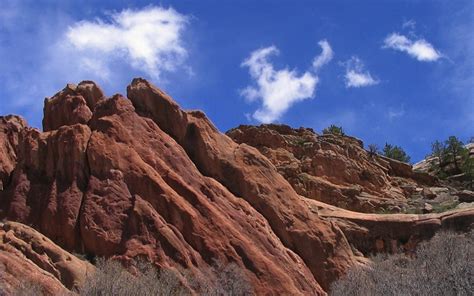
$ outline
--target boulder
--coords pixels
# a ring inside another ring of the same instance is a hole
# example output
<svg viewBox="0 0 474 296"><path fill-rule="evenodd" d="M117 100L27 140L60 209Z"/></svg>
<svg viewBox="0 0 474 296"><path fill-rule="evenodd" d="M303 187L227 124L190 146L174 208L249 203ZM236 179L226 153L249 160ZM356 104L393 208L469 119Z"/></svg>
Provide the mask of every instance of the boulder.
<svg viewBox="0 0 474 296"><path fill-rule="evenodd" d="M426 214L433 212L433 206L427 203L424 203L424 205L422 211L425 215Z"/></svg>
<svg viewBox="0 0 474 296"><path fill-rule="evenodd" d="M463 190L459 192L458 191L457 195L459 199L460 203L461 202L469 203L474 202L474 192L469 190Z"/></svg>

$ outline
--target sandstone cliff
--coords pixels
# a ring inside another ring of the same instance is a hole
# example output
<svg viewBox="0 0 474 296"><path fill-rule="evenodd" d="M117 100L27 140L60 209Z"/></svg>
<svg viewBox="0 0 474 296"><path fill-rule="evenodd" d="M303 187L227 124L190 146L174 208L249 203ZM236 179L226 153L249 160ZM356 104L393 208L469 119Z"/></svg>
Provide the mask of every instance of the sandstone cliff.
<svg viewBox="0 0 474 296"><path fill-rule="evenodd" d="M127 88L127 98L121 95L107 98L96 84L89 81L69 86L44 102L43 132L27 126L24 120L15 116L0 117L0 177L2 184L0 192L0 218L23 223L31 226L66 250L91 255L117 258L126 261L139 256L144 257L161 267L181 272L185 270L196 276L214 276L201 273L215 262L234 263L242 269L258 295L325 295L331 282L343 274L349 267L362 261L362 256L376 250L389 250L379 245L396 241L401 247L429 237L440 228L454 227L464 230L471 226L474 213L469 209L442 216L401 216L367 215L340 209L313 199L320 200L355 210L367 209L360 201L365 196L368 204L390 204L396 207L406 199L404 183L414 187L435 185L437 180L426 174L414 173L408 165L381 158L374 162L364 154L359 142L353 138L346 148L337 138L326 137L320 142L308 131L300 130L309 141L288 144L277 135L275 144L267 151L255 143L232 136L237 142L218 131L201 111L183 111L170 97L147 81L137 78ZM291 178L291 173L303 169L312 181L310 186L300 185ZM304 159L305 150L323 147L323 154ZM331 202L334 196L350 197L355 201L346 205ZM315 172L326 172L328 178L319 178ZM289 168L281 168L291 158Z"/></svg>
<svg viewBox="0 0 474 296"><path fill-rule="evenodd" d="M288 126L270 124L258 126L240 126L227 132L228 136L238 143L245 143L256 148L269 159L298 193L308 198L324 202L345 209L369 213L400 213L441 211L457 205L462 189L452 187L445 183L441 184L439 179L425 171L414 170L410 164L404 163L376 154L372 154L364 149L362 141L349 136L342 136L330 134L318 135L311 129L305 128L294 129Z"/></svg>

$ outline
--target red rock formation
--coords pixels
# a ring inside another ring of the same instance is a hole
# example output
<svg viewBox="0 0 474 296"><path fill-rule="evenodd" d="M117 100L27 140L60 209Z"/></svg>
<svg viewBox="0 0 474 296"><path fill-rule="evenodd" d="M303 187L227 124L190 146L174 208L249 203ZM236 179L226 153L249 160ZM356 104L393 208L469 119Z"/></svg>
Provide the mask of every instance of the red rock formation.
<svg viewBox="0 0 474 296"><path fill-rule="evenodd" d="M28 226L13 222L0 223L0 295L14 295L22 284L32 284L42 288L42 292L46 295L56 295L68 293L68 289L73 289L77 288L81 285L88 274L93 273L95 269L90 263L81 260L72 255L59 247L46 237Z"/></svg>
<svg viewBox="0 0 474 296"><path fill-rule="evenodd" d="M35 129L25 128L20 134L17 154L18 162L12 175L10 184L1 193L3 215L9 219L31 225L60 245L72 250L79 242L78 238L77 223L82 197L88 181L88 169L85 161L86 157L85 151L91 132L88 126L78 124L70 126L64 126L56 130L42 133Z"/></svg>
<svg viewBox="0 0 474 296"><path fill-rule="evenodd" d="M339 276L353 261L350 250L345 239L341 234L339 230L310 212L296 193L270 162L255 149L247 145L238 145L229 138L219 132L205 116L202 112L197 111L185 112L179 109L175 102L165 94L142 79L135 79L127 89L127 93L140 114L150 117L178 142L183 147L202 173L214 178L231 190L234 194L243 198L266 218L273 230L279 237L285 246L300 255L317 279L327 289L327 284Z"/></svg>
<svg viewBox="0 0 474 296"><path fill-rule="evenodd" d="M16 129L6 120L0 121L0 148L0 160L9 165L1 170L5 186L0 192L0 218L18 221L32 226L67 250L126 260L143 255L160 266L179 271L185 269L197 276L214 276L203 273L216 260L224 264L232 262L240 266L259 295L324 295L330 284L358 260L346 238L354 245L362 238L361 226L350 228L340 221L355 222L317 213L325 206L317 206L298 194L270 160L248 144L238 144L217 130L201 111L185 112L167 95L143 79L134 79L127 89L128 99L119 95L104 100L101 90L91 82L80 83L77 87L69 86L45 102L44 133L21 124ZM349 147L337 148L330 143L338 139L330 139L320 144L328 149L320 158L328 168L334 159L334 168L349 168L329 181L341 187L341 192L352 192L349 184L356 184L372 193L387 188L390 164L379 165L378 171L365 172L355 161L348 166L335 157L325 160L331 148L343 149L332 154L350 157L362 155L356 139ZM277 134L275 145L285 143Z"/></svg>
<svg viewBox="0 0 474 296"><path fill-rule="evenodd" d="M317 210L320 216L326 218L335 223L341 228L348 240L354 248L366 255L382 252L398 253L401 252L414 252L416 246L421 241L430 239L436 232L442 230L469 231L474 223L474 208L454 210L441 213L421 215L409 214L391 214L387 215L359 213L342 209L313 200L308 199L307 202L312 209Z"/></svg>
<svg viewBox="0 0 474 296"><path fill-rule="evenodd" d="M20 131L27 126L27 125L24 119L18 116L8 115L10 116L0 116L0 190L9 185L11 174L16 165L17 155L17 149Z"/></svg>
<svg viewBox="0 0 474 296"><path fill-rule="evenodd" d="M364 149L361 141L350 136L322 135L316 135L312 129L293 129L288 126L280 125L263 125L259 126L240 126L226 133L238 143L246 143L258 149L272 162L298 193L304 196L340 207L361 212L372 212L382 210L397 212L407 206L407 200L414 192L410 192L411 188L431 186L437 184L436 178L424 173L414 172L409 164L404 163L378 155L371 155Z"/></svg>
<svg viewBox="0 0 474 296"><path fill-rule="evenodd" d="M56 94L51 98L46 98L44 108L43 130L46 131L55 130L64 125L72 125L76 123L87 124L91 117L95 106L98 101L105 98L102 91L94 82L88 81L83 81L77 86L73 84L69 84L61 91Z"/></svg>
<svg viewBox="0 0 474 296"><path fill-rule="evenodd" d="M62 115L59 128L41 133L37 129L26 128L20 134L17 164L8 187L0 193L3 218L24 222L33 226L65 248L98 255L128 258L144 254L161 266L169 268L187 268L197 275L216 260L223 262L235 262L245 270L257 293L284 294L325 294L320 285L325 287L352 263L352 253L341 232L330 223L323 221L309 211L289 185L257 150L244 145L241 153L247 159L256 161L253 170L262 167L260 174L271 176L281 184L273 189L274 184L266 185L265 191L282 191L278 193L265 193L268 205L261 205L255 210L251 204L235 195L217 181L201 173L181 146L152 119L138 114L130 100L118 95L98 102L87 125L77 122L74 109ZM172 136L186 125L180 125L169 115L164 127ZM213 128L207 120L202 127L225 139L222 145L239 146ZM68 90L55 96L55 104L61 105L72 97ZM48 101L45 106L45 122L55 122L49 106ZM242 159L232 171L244 175ZM155 97L156 104L163 104L160 97ZM250 183L249 191L258 183ZM182 110L176 109L176 114L184 114ZM251 202L257 205L259 196ZM83 103L76 108L86 108ZM250 193L242 192L248 197Z"/></svg>

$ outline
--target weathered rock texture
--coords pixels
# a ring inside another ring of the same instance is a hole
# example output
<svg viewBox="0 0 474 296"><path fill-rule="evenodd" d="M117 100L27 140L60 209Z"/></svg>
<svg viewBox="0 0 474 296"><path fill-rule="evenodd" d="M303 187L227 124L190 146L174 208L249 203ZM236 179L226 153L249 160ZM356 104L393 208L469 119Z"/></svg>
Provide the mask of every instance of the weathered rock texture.
<svg viewBox="0 0 474 296"><path fill-rule="evenodd" d="M235 263L243 270L258 295L324 295L332 282L360 259L352 250L358 247L363 254L371 251L371 247L358 246L364 227L372 234L377 228L360 223L351 228L340 222L354 223L347 212L348 219L318 214L318 208L325 209L331 206L301 197L296 191L305 194L306 187L297 188L276 160L280 150L262 155L259 150L244 143L239 144L217 130L201 111L183 111L170 97L144 79L134 79L127 89L128 98L118 95L105 99L99 88L92 82L83 82L76 86L69 85L51 99L45 101L44 132L26 126L20 118L3 116L0 121L0 158L6 165L0 171L4 186L0 193L0 219L14 220L30 225L69 251L128 260L142 255L162 267L179 271L184 269L198 277L217 260L222 264ZM331 178L316 180L311 190L323 200L330 201L326 187L337 188L343 194L357 197L362 194L370 195L370 200L388 199L403 200L404 194L400 186L394 186L391 174L402 174L412 182L436 182L423 174L414 174L407 165L380 159L378 164L371 163L356 140L347 147L332 143L339 139L327 137L320 145L325 151L313 161L305 160L308 170L325 170L332 167ZM351 158L365 157L362 166ZM296 157L284 152L281 159ZM339 155L345 155L347 163L341 162Z"/></svg>
<svg viewBox="0 0 474 296"><path fill-rule="evenodd" d="M474 223L474 208L460 209L448 211L442 213L421 215L411 214L372 214L360 213L346 210L313 200L306 200L311 209L317 210L320 216L334 222L341 229L356 252L361 252L364 256L381 252L396 253L402 252L409 253L414 253L415 249L419 242L429 239L437 232L443 230L464 231L469 231Z"/></svg>
<svg viewBox="0 0 474 296"><path fill-rule="evenodd" d="M10 176L12 172L16 165L17 156L16 155L16 151L18 144L20 131L27 126L26 121L22 118L18 116L9 115L9 116L0 117L0 191L9 184L10 180Z"/></svg>
<svg viewBox="0 0 474 296"><path fill-rule="evenodd" d="M312 129L304 128L295 129L284 125L262 125L260 126L240 126L227 132L232 139L239 143L246 143L256 148L272 162L298 193L306 197L317 200L346 209L364 212L399 212L407 209L412 198L416 195L423 197L429 188L438 184L438 179L426 173L413 171L411 165L378 155L372 155L365 150L361 141L353 137L328 134L318 136Z"/></svg>
<svg viewBox="0 0 474 296"><path fill-rule="evenodd" d="M130 258L143 254L162 267L179 269L186 268L197 275L216 261L236 263L243 268L258 294L324 294L330 283L355 262L351 249L341 231L332 223L321 219L313 213L268 160L255 149L246 145L239 145L218 131L201 112L183 112L172 99L144 80L137 79L127 88L130 99L117 95L106 100L92 99L94 112L76 87L69 85L45 103L44 132L27 127L12 132L18 139L18 144L12 145L11 169L6 170L8 185L0 193L1 218L18 221L32 226L66 249L100 256Z"/></svg>
<svg viewBox="0 0 474 296"><path fill-rule="evenodd" d="M94 82L88 81L82 81L79 85L69 84L61 91L56 94L51 98L45 98L44 109L43 130L46 131L54 130L64 125L72 125L76 123L86 124L91 119L94 108L98 101L105 98L102 91Z"/></svg>
<svg viewBox="0 0 474 296"><path fill-rule="evenodd" d="M96 268L86 261L81 260L72 255L55 244L49 239L35 230L22 224L13 222L7 222L5 223L0 223L0 294L5 295L14 294L21 289L22 284L23 286L31 285L41 287L42 291L45 295L56 295L65 294L70 289L77 289L82 283L87 275L94 272Z"/></svg>

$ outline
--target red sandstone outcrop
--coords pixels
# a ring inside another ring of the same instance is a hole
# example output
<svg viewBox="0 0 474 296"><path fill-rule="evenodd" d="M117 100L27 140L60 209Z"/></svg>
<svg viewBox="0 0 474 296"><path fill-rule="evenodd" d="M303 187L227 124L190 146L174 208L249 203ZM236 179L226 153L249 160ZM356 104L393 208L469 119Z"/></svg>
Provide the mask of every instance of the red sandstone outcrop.
<svg viewBox="0 0 474 296"><path fill-rule="evenodd" d="M295 159L308 167L308 172L334 170L326 178L316 179L313 190L324 200L332 191L325 192L324 188L337 188L341 194L361 198L369 194L368 200L404 200L404 191L393 174L405 174L402 181L417 184L419 175L412 175L408 166L382 159L373 164L363 150L359 141L351 138L349 144L339 143L340 139L327 137L318 144L323 152L313 160L305 158L303 162L295 155L307 153L278 135L262 134L275 146L267 151L255 145L239 144L217 130L201 111L182 111L171 98L145 80L135 78L127 89L128 98L118 95L105 99L99 88L92 82L84 82L75 87L70 85L50 99L45 101L44 132L19 123L17 128L12 127L7 118L0 121L0 148L0 160L8 165L0 171L6 182L0 193L0 219L14 220L30 225L67 250L107 257L114 257L126 261L138 256L144 256L161 267L179 272L184 269L196 276L214 276L202 273L217 260L223 264L232 262L241 267L258 295L324 295L331 283L360 259L352 251L358 249L365 254L379 244L380 227L387 227L387 239L397 239L398 232L390 228L405 224L407 236L421 231L416 222L377 224L381 215L353 218L353 212L343 212L346 218L329 213L331 206L299 196L309 188L296 186L286 173L301 169L291 163ZM362 245L362 236L369 234L368 246ZM304 137L313 140L314 134L303 131ZM456 225L472 220L464 219L451 222ZM282 170L283 162L290 164ZM360 156L363 162L354 161Z"/></svg>
<svg viewBox="0 0 474 296"><path fill-rule="evenodd" d="M306 201L311 209L318 212L320 216L334 222L344 233L351 245L365 256L372 254L383 252L395 253L404 252L408 253L413 252L420 241L427 240L431 238L436 232L444 230L451 230L467 232L471 229L474 222L474 208L461 209L448 211L442 213L421 215L411 214L372 214L360 213L346 210L313 200L307 199Z"/></svg>
<svg viewBox="0 0 474 296"><path fill-rule="evenodd" d="M98 101L105 98L105 97L102 91L94 82L88 81L82 81L79 85L69 84L61 91L56 94L51 98L46 98L44 104L43 130L48 131L55 130L64 125L72 125L76 123L86 124L92 116L92 112Z"/></svg>
<svg viewBox="0 0 474 296"><path fill-rule="evenodd" d="M217 130L201 111L183 112L171 98L144 80L135 79L127 89L127 94L141 115L150 117L179 143L183 147L202 173L215 179L223 184L234 194L244 199L254 208L265 217L272 229L278 236L285 246L298 254L310 269L320 284L327 288L327 284L339 276L347 267L353 263L351 252L345 239L337 228L331 224L321 220L318 216L313 214L305 207L300 198L286 181L269 161L255 149L245 144L239 145Z"/></svg>
<svg viewBox="0 0 474 296"><path fill-rule="evenodd" d="M10 115L8 116L0 116L0 190L7 186L10 181L10 176L12 172L16 165L17 155L17 149L19 138L20 131L28 125L25 120L18 116Z"/></svg>
<svg viewBox="0 0 474 296"><path fill-rule="evenodd" d="M239 143L245 143L255 147L271 161L299 194L317 200L346 209L364 212L373 212L380 211L399 212L408 207L408 201L416 192L438 184L437 179L429 174L413 171L411 165L378 155L372 155L365 150L361 141L350 136L339 136L330 134L318 135L311 129L303 128L296 129L283 125L262 125L260 126L240 126L227 132L228 136Z"/></svg>
<svg viewBox="0 0 474 296"><path fill-rule="evenodd" d="M243 269L259 294L324 294L324 288L354 262L351 250L341 231L331 223L324 221L309 211L305 204L269 162L257 150L246 145L239 145L217 131L202 113L183 111L169 98L143 80L135 80L131 87L130 100L119 95L96 103L92 115L78 122L76 114L87 114L80 110L91 110L83 103L76 105L77 109L68 109L75 90L68 87L52 99L57 106L68 106L58 118L51 110L51 100L45 103L45 124L45 132L25 127L20 133L15 169L11 173L9 185L0 192L1 218L18 221L31 225L66 249L108 257L113 256L125 259L143 255L163 267L175 269L187 269L198 275L217 260L223 263L234 262ZM207 143L197 141L196 152L202 154L202 147L213 146L219 162L207 164L218 166L219 175L206 174L205 159L191 151L193 133L207 137ZM174 107L163 114L165 120L143 116L147 113L157 112L169 105ZM148 110L139 103L142 95L145 103L157 105ZM237 156L235 160L228 155L227 149L233 149ZM228 157L229 172L225 171L223 156ZM194 122L191 126L179 121L181 117ZM236 174L235 179L223 174Z"/></svg>
<svg viewBox="0 0 474 296"><path fill-rule="evenodd" d="M75 289L81 286L86 276L95 271L94 266L87 262L79 259L57 246L49 239L35 230L23 224L12 222L0 223L0 295L14 295L21 287L30 285L40 287L44 295L55 295L66 294L68 290Z"/></svg>

